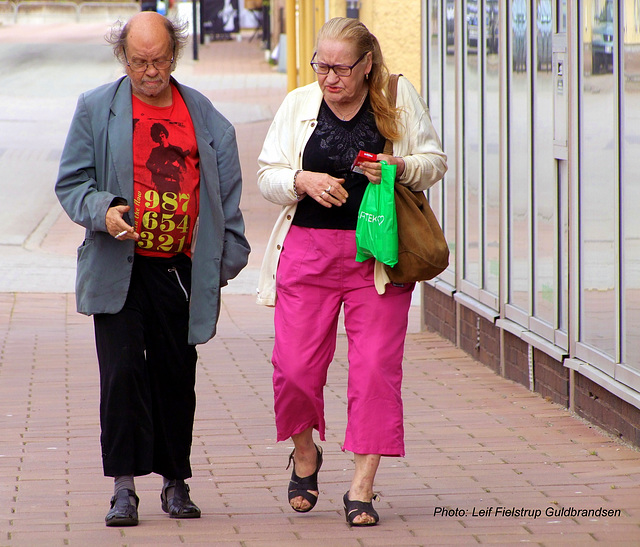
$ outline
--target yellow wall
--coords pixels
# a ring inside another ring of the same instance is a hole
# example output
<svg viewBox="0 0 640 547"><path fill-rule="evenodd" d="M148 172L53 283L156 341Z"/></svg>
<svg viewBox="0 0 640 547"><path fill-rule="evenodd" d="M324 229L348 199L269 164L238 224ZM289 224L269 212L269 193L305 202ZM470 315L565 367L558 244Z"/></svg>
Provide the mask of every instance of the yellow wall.
<svg viewBox="0 0 640 547"><path fill-rule="evenodd" d="M640 43L640 29L636 29L636 23L635 2L632 0L625 0L625 7L624 20L627 21L625 28L624 44L627 45Z"/></svg>
<svg viewBox="0 0 640 547"><path fill-rule="evenodd" d="M393 73L403 73L420 91L421 77L421 0L360 0L360 19L379 40L389 70ZM304 25L299 28L301 36L295 39L298 49L298 55L303 54L306 59L299 58L300 66L300 74L290 74L289 89L305 84L314 80L316 76L306 70L310 57L304 46L300 47L301 42L305 44L313 43L315 47L315 31L313 37L308 37L309 27ZM319 13L318 4L324 5L324 0L285 0L286 7L297 6L307 14L313 5L316 9L316 18ZM328 0L329 11L326 15L327 19L338 16L346 16L347 4L346 0Z"/></svg>
<svg viewBox="0 0 640 547"><path fill-rule="evenodd" d="M330 18L340 16L346 16L346 0L329 0L329 12L326 17Z"/></svg>
<svg viewBox="0 0 640 547"><path fill-rule="evenodd" d="M409 79L419 91L421 80L421 0L360 0L360 19L379 40L385 60L389 69L392 73L401 73ZM346 0L330 0L328 17L346 16Z"/></svg>
<svg viewBox="0 0 640 547"><path fill-rule="evenodd" d="M624 0L624 8L618 6L619 11L624 9L624 20L626 23L624 26L624 35L622 39L624 46L629 45L635 45L640 43L640 29L636 29L635 21L636 17L635 8L636 10L635 0ZM584 5L584 11L583 15L585 23L584 38L586 42L590 42L592 38L592 34L593 22L595 18L604 4L604 0L601 0L601 5L598 5L596 11L594 12L592 4L588 3ZM619 12L618 17L623 16Z"/></svg>

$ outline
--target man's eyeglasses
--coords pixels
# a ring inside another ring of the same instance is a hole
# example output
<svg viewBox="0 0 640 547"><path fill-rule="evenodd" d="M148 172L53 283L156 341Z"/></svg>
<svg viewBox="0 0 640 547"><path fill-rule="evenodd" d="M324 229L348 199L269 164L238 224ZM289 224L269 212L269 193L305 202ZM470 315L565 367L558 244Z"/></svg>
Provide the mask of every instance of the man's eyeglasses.
<svg viewBox="0 0 640 547"><path fill-rule="evenodd" d="M313 62L318 52L315 52L310 63L311 66L315 73L322 75L328 74L330 70L333 70L336 75L340 77L345 77L350 76L354 67L365 57L368 52L363 53L358 59L357 61L350 66L338 64L339 65L330 65L323 63Z"/></svg>
<svg viewBox="0 0 640 547"><path fill-rule="evenodd" d="M137 72L146 72L149 65L153 65L156 70L165 70L172 66L174 60L174 56L169 60L158 60L149 62L135 59L131 61L129 61L126 54L126 50L123 49L124 54L126 63L132 71Z"/></svg>

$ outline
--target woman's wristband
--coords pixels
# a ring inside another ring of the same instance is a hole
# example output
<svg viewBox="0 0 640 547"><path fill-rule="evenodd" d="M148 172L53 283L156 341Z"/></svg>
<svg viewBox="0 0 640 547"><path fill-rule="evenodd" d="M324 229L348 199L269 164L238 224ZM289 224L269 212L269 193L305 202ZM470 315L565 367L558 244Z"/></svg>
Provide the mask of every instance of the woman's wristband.
<svg viewBox="0 0 640 547"><path fill-rule="evenodd" d="M293 181L293 191L296 201L300 201L301 198L297 190L297 188L296 181L298 176L302 171L302 169L298 169L294 174Z"/></svg>

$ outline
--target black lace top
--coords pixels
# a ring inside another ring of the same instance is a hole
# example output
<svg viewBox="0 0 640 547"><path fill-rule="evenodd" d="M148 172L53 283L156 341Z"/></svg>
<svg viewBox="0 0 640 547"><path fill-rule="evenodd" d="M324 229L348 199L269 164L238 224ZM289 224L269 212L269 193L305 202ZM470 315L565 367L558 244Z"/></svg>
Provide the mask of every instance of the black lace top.
<svg viewBox="0 0 640 547"><path fill-rule="evenodd" d="M377 128L368 95L358 113L350 121L342 121L333 113L323 99L318 116L317 125L304 150L302 165L304 170L327 173L333 177L345 179L344 186L349 195L346 203L339 207L325 208L308 195L298 204L293 222L294 225L312 228L355 230L359 208L368 180L365 176L351 171L351 166L359 150L377 154L383 152L385 140Z"/></svg>

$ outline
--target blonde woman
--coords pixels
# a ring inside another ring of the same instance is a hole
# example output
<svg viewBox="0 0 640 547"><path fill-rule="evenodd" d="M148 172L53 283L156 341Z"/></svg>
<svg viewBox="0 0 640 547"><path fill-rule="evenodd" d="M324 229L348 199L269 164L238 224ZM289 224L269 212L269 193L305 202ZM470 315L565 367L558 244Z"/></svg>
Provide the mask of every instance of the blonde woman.
<svg viewBox="0 0 640 547"><path fill-rule="evenodd" d="M258 303L274 306L275 343L272 358L277 440L293 439L294 447L288 462L294 465L288 491L289 504L298 512L311 511L318 499L318 475L323 459L322 449L314 443L313 431L317 429L320 440L325 441L323 388L335 350L339 312L343 309L349 348L348 415L343 449L355 454L355 469L352 482L343 499L347 522L354 526L376 525L380 519L373 506L375 476L382 456L401 456L405 454L401 389L403 351L413 284L393 285L376 261L356 262L355 230L359 207L367 184L380 182L381 168L379 162L364 162L361 174L350 170L359 149L378 155L377 159L396 165L398 183L423 191L441 179L446 171L446 158L424 102L406 78L398 79L397 108L388 97L389 74L377 39L360 21L335 17L321 28L311 63L318 81L289 93L275 116L259 158L259 186L265 198L283 207L271 235L260 275ZM393 155L382 154L386 139L393 141Z"/></svg>

